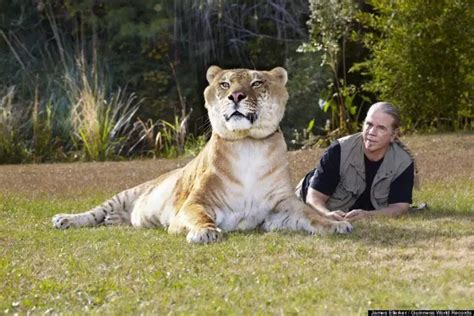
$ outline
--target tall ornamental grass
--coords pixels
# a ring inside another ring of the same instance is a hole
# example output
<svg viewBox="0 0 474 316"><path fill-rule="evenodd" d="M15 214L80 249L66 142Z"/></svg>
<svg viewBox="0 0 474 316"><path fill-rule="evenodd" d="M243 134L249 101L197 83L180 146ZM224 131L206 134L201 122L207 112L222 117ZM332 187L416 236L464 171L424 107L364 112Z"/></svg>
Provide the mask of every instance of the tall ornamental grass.
<svg viewBox="0 0 474 316"><path fill-rule="evenodd" d="M0 91L0 163L15 163L22 162L27 155L27 152L22 139L23 121L24 113L18 105L14 103L15 93L15 87L12 86Z"/></svg>
<svg viewBox="0 0 474 316"><path fill-rule="evenodd" d="M109 93L106 85L96 70L96 65L88 67L83 55L76 61L77 72L68 72L65 77L65 84L66 92L71 104L70 117L72 129L71 137L76 149L80 150L87 160L105 160L114 158L121 154L128 141L126 135L134 125L132 121L141 103L133 93L128 95L119 87L114 93Z"/></svg>

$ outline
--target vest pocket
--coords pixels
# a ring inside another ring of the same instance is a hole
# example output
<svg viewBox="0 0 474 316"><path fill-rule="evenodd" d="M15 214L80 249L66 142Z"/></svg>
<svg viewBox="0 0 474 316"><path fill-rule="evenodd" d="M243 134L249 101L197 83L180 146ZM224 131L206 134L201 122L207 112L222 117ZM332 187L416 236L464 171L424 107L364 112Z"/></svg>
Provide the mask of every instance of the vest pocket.
<svg viewBox="0 0 474 316"><path fill-rule="evenodd" d="M346 185L339 183L334 193L330 197L328 201L327 205L330 210L341 210L346 212L349 211L349 207L354 203L357 197L355 191Z"/></svg>
<svg viewBox="0 0 474 316"><path fill-rule="evenodd" d="M365 187L365 183L355 171L354 169L350 169L348 173L341 177L340 181L334 192L331 196L327 204L329 209L334 210L339 209L347 212L352 205L354 204L360 194L359 191L361 188Z"/></svg>
<svg viewBox="0 0 474 316"><path fill-rule="evenodd" d="M331 197L335 200L342 201L349 201L352 199L357 197L357 189L353 188L346 183L342 182L337 187L335 191Z"/></svg>
<svg viewBox="0 0 474 316"><path fill-rule="evenodd" d="M374 207L378 208L387 206L388 205L388 201L390 190L390 183L391 185L390 179L385 179L377 183L373 188L373 196L378 205L374 205Z"/></svg>

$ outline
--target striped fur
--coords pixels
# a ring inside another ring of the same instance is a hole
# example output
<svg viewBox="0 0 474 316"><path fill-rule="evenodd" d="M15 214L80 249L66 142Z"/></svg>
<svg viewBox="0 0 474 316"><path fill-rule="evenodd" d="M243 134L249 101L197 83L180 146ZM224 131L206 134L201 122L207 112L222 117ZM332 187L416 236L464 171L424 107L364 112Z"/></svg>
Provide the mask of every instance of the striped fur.
<svg viewBox="0 0 474 316"><path fill-rule="evenodd" d="M305 231L309 233L346 233L353 230L349 222L335 222L318 213L295 196L291 184L285 142L278 126L283 116L288 96L285 86L287 78L286 71L280 67L269 71L259 71L240 69L225 71L213 65L208 71L207 77L210 84L205 90L206 105L213 130L211 138L199 155L184 167L165 174L156 179L120 193L109 200L85 213L56 215L53 219L54 227L61 228L86 226L127 224L136 227L164 227L171 233L186 233L188 242L207 243L219 240L223 232L261 228L267 231L285 229Z"/></svg>

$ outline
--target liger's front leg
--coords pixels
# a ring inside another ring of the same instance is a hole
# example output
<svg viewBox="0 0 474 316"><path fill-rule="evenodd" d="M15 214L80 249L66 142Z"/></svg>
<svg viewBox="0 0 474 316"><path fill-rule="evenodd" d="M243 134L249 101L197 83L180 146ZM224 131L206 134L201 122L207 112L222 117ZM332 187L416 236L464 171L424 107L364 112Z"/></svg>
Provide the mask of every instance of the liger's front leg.
<svg viewBox="0 0 474 316"><path fill-rule="evenodd" d="M171 221L168 230L171 233L176 233L187 232L187 241L191 243L209 243L216 242L221 239L222 235L221 231L217 226L213 217L209 211L202 205L196 203L191 200L183 205L176 216Z"/></svg>
<svg viewBox="0 0 474 316"><path fill-rule="evenodd" d="M277 203L273 212L265 221L263 225L264 229L269 231L282 229L297 230L302 230L312 234L319 233L319 234L346 233L350 233L352 230L352 225L346 221L334 221L324 216L300 200L295 196L291 195Z"/></svg>

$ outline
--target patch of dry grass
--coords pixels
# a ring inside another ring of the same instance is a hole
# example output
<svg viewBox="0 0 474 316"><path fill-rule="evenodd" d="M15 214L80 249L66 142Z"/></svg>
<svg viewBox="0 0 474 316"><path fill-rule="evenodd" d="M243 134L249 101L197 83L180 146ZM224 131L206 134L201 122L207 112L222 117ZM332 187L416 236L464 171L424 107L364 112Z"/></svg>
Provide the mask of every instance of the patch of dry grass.
<svg viewBox="0 0 474 316"><path fill-rule="evenodd" d="M163 173L184 165L190 158L182 158L174 160L161 159L157 160L139 160L116 162L89 162L30 165L0 165L0 192L25 197L41 197L58 198L65 197L72 198L96 192L111 194L139 184L158 176Z"/></svg>
<svg viewBox="0 0 474 316"><path fill-rule="evenodd" d="M185 165L191 158L182 158L173 160L162 159L152 160L139 160L116 162L67 163L32 165L0 165L0 192L30 197L48 196L53 197L71 197L81 194L99 191L105 193L111 194L136 185L154 178L163 173ZM443 134L442 135L410 136L403 139L414 152L418 163L422 183L454 181L458 179L464 179L468 181L474 181L474 159L470 159L474 154L474 134ZM295 185L310 169L316 166L324 150L319 149L293 151L288 153L292 175L292 181Z"/></svg>

